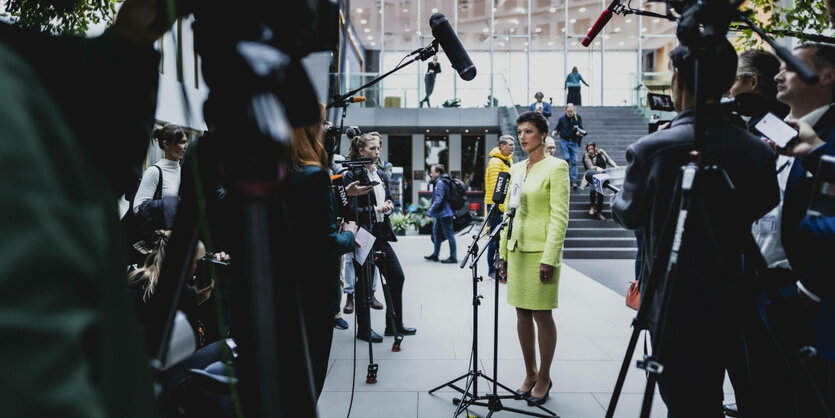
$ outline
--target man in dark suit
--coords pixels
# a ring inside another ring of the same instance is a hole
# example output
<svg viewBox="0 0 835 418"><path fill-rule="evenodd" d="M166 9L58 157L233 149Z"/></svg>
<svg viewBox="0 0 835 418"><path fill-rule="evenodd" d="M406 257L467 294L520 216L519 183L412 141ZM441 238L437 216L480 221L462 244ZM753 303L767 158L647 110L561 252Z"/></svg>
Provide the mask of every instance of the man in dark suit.
<svg viewBox="0 0 835 418"><path fill-rule="evenodd" d="M705 142L703 158L706 165L719 165L736 188L731 190L724 175L705 172L696 177L691 208L687 216L672 293L661 362L665 366L658 383L670 417L722 417L722 388L726 369L736 380L735 391L740 410L745 415L749 409L742 321L754 309L743 274L742 251L753 222L774 207L779 199L773 153L765 143L724 118L718 105L720 97L733 84L737 63L736 51L723 39L702 61L705 69L702 81L707 104L700 112L705 112ZM612 201L613 219L628 229L644 228L643 254L653 255L642 258L643 286L652 281L659 282L655 298L641 303L651 303L648 327L655 338L662 297L668 283L661 283L671 246L673 226L667 225L669 216L675 216L678 201L672 201L679 188L680 167L689 162L689 154L694 148L695 126L695 54L686 46L679 46L669 55L674 69L671 85L673 102L678 114L667 128L643 138L627 149L628 166L623 187Z"/></svg>
<svg viewBox="0 0 835 418"><path fill-rule="evenodd" d="M835 322L835 312L831 307L835 300L831 259L835 245L817 228L801 227L812 195L814 176L822 155L835 155L835 107L831 106L835 84L835 46L822 44L803 44L794 49L793 54L819 75L819 81L813 85L804 83L794 71L783 65L775 78L778 90L777 99L791 107L787 121L799 128L799 138L778 152L794 157L787 180L780 226L781 239L791 270L780 291L780 297L773 298L771 305L781 309L773 309L769 317L769 324L789 357L797 398L797 403L801 416L822 416L823 411L808 378L794 356L799 347L812 346L820 349L819 355L806 362L818 389L829 399L829 410L833 408L835 377L832 372L835 350L820 331L832 329ZM814 226L815 219L807 219L806 223Z"/></svg>

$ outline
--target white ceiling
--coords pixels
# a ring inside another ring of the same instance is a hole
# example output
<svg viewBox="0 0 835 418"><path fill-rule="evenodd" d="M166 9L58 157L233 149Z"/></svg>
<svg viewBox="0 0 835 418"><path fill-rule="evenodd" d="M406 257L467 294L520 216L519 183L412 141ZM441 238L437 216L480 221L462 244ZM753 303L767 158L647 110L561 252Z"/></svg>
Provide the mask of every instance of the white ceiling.
<svg viewBox="0 0 835 418"><path fill-rule="evenodd" d="M436 12L443 13L454 25L456 6L458 13L458 35L467 51L489 50L490 0L385 0L383 7L380 0L351 0L350 18L363 45L368 49L379 49L385 43L385 50L412 50L431 42L431 30L428 24L429 17ZM497 51L507 50L522 51L526 50L528 25L527 9L529 1L532 9L531 20L532 51L563 51L565 43L565 0L495 0L495 18L494 31L497 36L494 47ZM607 5L598 0L568 0L569 50L586 50L579 43ZM637 50L638 16L634 15L623 16L615 15L595 41L595 49L601 48L601 40L606 50ZM675 23L662 19L642 17L643 49L657 48L676 40L668 36L675 34ZM663 3L645 2L643 9L663 14L666 10ZM381 42L381 24L385 31ZM633 7L640 3L636 0ZM523 38L512 38L519 35Z"/></svg>

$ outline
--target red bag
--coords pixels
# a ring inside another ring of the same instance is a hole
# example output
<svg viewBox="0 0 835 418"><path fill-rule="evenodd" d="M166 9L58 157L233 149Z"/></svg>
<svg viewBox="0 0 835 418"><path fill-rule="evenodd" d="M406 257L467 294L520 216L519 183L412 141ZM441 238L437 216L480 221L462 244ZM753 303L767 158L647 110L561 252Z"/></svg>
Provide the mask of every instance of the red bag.
<svg viewBox="0 0 835 418"><path fill-rule="evenodd" d="M630 281L626 296L626 305L634 310L638 310L640 300L639 281Z"/></svg>

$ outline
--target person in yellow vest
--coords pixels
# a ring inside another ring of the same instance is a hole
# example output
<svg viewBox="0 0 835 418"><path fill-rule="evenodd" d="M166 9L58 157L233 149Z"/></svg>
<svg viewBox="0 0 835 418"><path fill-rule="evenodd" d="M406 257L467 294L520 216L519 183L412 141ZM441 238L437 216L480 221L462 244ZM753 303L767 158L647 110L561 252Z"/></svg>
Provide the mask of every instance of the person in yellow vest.
<svg viewBox="0 0 835 418"><path fill-rule="evenodd" d="M492 199L499 172L509 172L512 165L513 152L515 148L515 140L513 136L508 135L504 135L499 138L499 145L490 151L485 177L485 205L488 215L493 205ZM491 241L488 245L488 274L492 279L496 279L497 266L496 251L497 241ZM504 204L500 204L497 211L488 221L491 229L500 223L504 210ZM501 276L500 281L506 284L506 278Z"/></svg>
<svg viewBox="0 0 835 418"><path fill-rule="evenodd" d="M551 386L550 371L557 341L557 331L552 312L558 305L558 293L563 247L569 216L569 168L566 161L545 155L544 144L548 129L548 122L539 112L525 112L517 118L518 138L522 149L529 154L529 158L520 162L512 167L510 185L519 184L520 202L511 225L512 230L506 229L502 231L499 249L501 260L507 260L508 285L507 290L507 302L516 308L517 320L517 331L525 366L525 378L517 393L531 405L542 405L548 397ZM538 367L536 356L537 333L540 358Z"/></svg>

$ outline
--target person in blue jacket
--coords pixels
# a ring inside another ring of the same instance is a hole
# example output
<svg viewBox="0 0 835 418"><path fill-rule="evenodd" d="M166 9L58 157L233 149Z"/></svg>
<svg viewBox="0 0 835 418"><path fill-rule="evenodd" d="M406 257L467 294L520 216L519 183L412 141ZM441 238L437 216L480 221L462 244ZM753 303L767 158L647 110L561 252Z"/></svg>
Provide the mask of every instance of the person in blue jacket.
<svg viewBox="0 0 835 418"><path fill-rule="evenodd" d="M536 92L534 97L536 101L529 106L529 111L537 111L543 114L546 118L550 118L552 114L551 111L551 105L547 102L543 102L544 94L541 92Z"/></svg>
<svg viewBox="0 0 835 418"><path fill-rule="evenodd" d="M453 222L454 213L451 207L450 198L451 177L446 173L443 164L436 164L431 167L430 172L434 186L433 199L430 207L427 211L427 216L434 218L433 232L432 236L434 244L434 250L432 254L424 257L426 260L438 262L441 244L445 240L449 241L450 253L449 258L440 261L443 263L457 263L457 252Z"/></svg>
<svg viewBox="0 0 835 418"><path fill-rule="evenodd" d="M568 91L566 103L572 103L577 106L582 106L581 100L580 81L588 87L590 85L581 77L576 66L572 68L572 72L567 75L565 82L565 87Z"/></svg>

